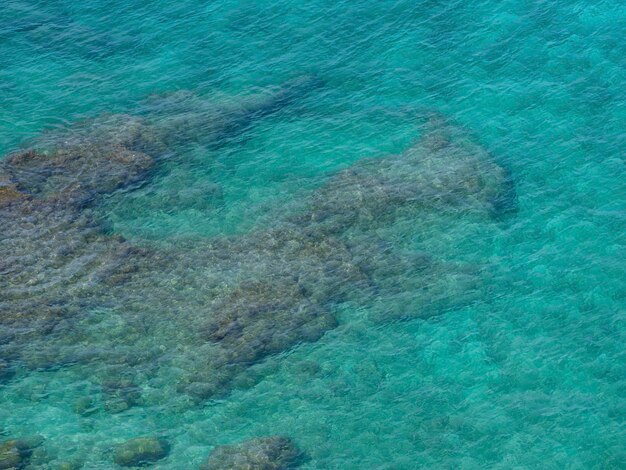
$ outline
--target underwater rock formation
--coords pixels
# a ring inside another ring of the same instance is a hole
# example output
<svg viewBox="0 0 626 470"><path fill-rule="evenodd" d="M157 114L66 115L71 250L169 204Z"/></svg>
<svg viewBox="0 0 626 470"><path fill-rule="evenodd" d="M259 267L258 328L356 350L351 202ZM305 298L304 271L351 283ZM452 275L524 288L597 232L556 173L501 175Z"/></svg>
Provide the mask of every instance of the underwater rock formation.
<svg viewBox="0 0 626 470"><path fill-rule="evenodd" d="M418 315L449 306L449 298L462 303L470 300L463 292L472 291L473 273L426 255L409 256L380 248L375 229L402 217L418 217L426 211L475 212L489 216L502 212L514 198L509 176L480 146L439 116L432 116L420 140L402 154L363 160L330 178L312 197L304 210L277 220L273 228L241 236L189 241L176 240L171 246L139 247L107 230L98 209L103 196L147 183L162 159L171 157L171 148L197 139L216 143L243 130L257 118L269 115L318 83L308 77L231 103L216 105L207 103L188 93L179 92L147 102L138 116L118 115L101 117L68 133L41 139L41 149L17 153L0 162L0 224L4 231L0 244L0 327L0 359L21 362L34 369L94 361L116 373L123 368L122 381L100 380L106 410L119 413L138 403L139 389L131 373L136 364L153 371L166 363L181 372L178 389L200 400L227 394L250 365L305 341L314 341L338 324L332 306L345 300L372 301L379 286L392 286L402 294L403 285L393 286L402 270L418 271L423 301L411 305ZM104 317L102 329L89 329L93 317Z"/></svg>
<svg viewBox="0 0 626 470"><path fill-rule="evenodd" d="M124 411L137 404L141 397L140 388L128 378L112 378L104 381L101 385L105 410L111 413L116 413Z"/></svg>
<svg viewBox="0 0 626 470"><path fill-rule="evenodd" d="M0 469L15 469L24 468L28 463L34 449L41 445L43 439L37 436L27 438L10 440L0 443Z"/></svg>
<svg viewBox="0 0 626 470"><path fill-rule="evenodd" d="M76 399L73 405L73 410L76 414L84 416L88 416L96 412L97 408L94 401L92 397L88 396L83 396Z"/></svg>
<svg viewBox="0 0 626 470"><path fill-rule="evenodd" d="M317 84L313 77L303 77L275 89L246 97L228 106L197 109L177 108L164 119L156 113L151 122L140 116L117 115L100 117L60 135L45 136L37 143L43 150L27 150L10 155L0 163L0 224L2 231L0 242L0 327L0 357L8 359L20 358L34 367L46 367L63 362L74 362L81 359L72 354L62 359L51 347L41 349L21 347L33 339L73 327L66 321L95 306L115 304L110 287L121 283L141 265L156 268L157 255L145 260L146 251L131 246L121 237L108 234L95 208L103 196L146 180L157 163L175 143L199 135L216 140L245 128L256 118L268 115Z"/></svg>
<svg viewBox="0 0 626 470"><path fill-rule="evenodd" d="M361 301L371 301L378 287L386 284L386 291L401 290L404 286L393 286L409 270L418 273L419 284L411 286L410 312L387 313L386 320L410 316L426 316L472 302L476 291L477 275L469 268L439 261L429 256L398 253L375 246L380 241L372 234L379 225L393 222L396 217L417 217L426 210L462 212L501 213L503 201L512 199L510 180L504 169L461 131L436 115L429 122L423 138L414 146L399 155L361 161L333 177L315 193L305 211L289 217L276 229L240 237L219 249L245 267L246 277L233 287L219 293L208 309L211 313L205 323L197 322L206 339L216 346L195 360L190 373L182 381L184 391L201 399L218 395L229 389L229 382L251 364L268 355L289 349L299 342L315 340L337 324L330 306L347 299L347 292L359 292ZM245 252L245 257L239 260L237 252ZM354 232L364 234L355 238Z"/></svg>
<svg viewBox="0 0 626 470"><path fill-rule="evenodd" d="M134 467L148 465L164 458L169 454L169 445L165 440L154 437L142 437L129 440L117 446L114 451L113 456L113 461L118 465L125 467Z"/></svg>
<svg viewBox="0 0 626 470"><path fill-rule="evenodd" d="M158 130L159 142L170 150L179 144L197 141L219 143L230 136L238 135L256 120L272 114L280 110L296 99L323 85L321 79L314 75L304 75L263 91L246 96L240 96L230 100L222 100L218 103L200 98L191 92L184 90L150 97L138 111L148 117Z"/></svg>
<svg viewBox="0 0 626 470"><path fill-rule="evenodd" d="M0 469L5 469L18 468L23 465L23 461L27 456L17 441L8 441L0 444Z"/></svg>
<svg viewBox="0 0 626 470"><path fill-rule="evenodd" d="M327 233L338 234L356 226L371 230L374 226L388 223L398 216L401 211L410 212L427 210L484 211L499 213L510 208L514 193L509 175L490 155L459 128L448 123L442 116L435 114L430 117L423 131L423 136L416 144L400 154L381 158L363 159L332 177L313 197L307 212L298 216L298 223L308 223L312 230L321 230Z"/></svg>
<svg viewBox="0 0 626 470"><path fill-rule="evenodd" d="M202 466L202 470L223 470L227 469L236 470L286 470L297 466L301 453L294 443L289 438L281 436L268 436L249 440L238 444L218 446L211 453L206 463Z"/></svg>
<svg viewBox="0 0 626 470"><path fill-rule="evenodd" d="M201 310L208 313L195 321L202 342L206 342L207 353L196 356L190 373L182 381L183 389L195 397L204 398L223 394L234 377L250 365L269 355L286 350L303 341L314 341L338 324L331 310L331 304L345 299L345 287L367 286L367 277L352 260L352 255L343 243L332 237L311 237L297 227L287 225L279 229L257 232L248 236L225 241L218 253L229 253L229 263L236 263L242 277L220 287L214 298Z"/></svg>

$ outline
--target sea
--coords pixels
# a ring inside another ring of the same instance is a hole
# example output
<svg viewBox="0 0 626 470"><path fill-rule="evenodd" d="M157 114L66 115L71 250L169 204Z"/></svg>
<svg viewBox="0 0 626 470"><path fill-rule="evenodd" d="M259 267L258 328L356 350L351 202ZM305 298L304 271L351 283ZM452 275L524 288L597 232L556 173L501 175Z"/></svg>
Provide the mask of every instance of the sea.
<svg viewBox="0 0 626 470"><path fill-rule="evenodd" d="M0 155L10 155L55 135L68 135L100 115L151 115L148 103L182 95L217 106L273 91L299 77L316 77L312 88L230 131L205 140L202 129L173 145L148 179L103 196L96 208L107 234L138 246L174 250L227 238L233 242L282 225L287 213L297 213L335 177L370 161L394 161L423 137L424 121L434 113L464 131L506 175L511 186L507 210L495 215L425 207L362 230L379 241L365 248L375 259L392 252L399 260L426 257L439 265L434 275L421 269L396 270L372 288L345 280L348 295L328 306L335 322L315 338L306 337L260 355L244 365L246 378L224 386L223 393L190 399L179 384L187 359L207 354L174 317L172 303L192 318L211 318L214 308L190 291L180 300L153 300L154 290L137 291L133 312L94 302L69 319L75 360L28 361L12 348L0 349L4 373L0 381L0 441L37 437L37 447L22 454L16 468L113 469L115 448L130 439L152 435L168 441L168 455L143 464L156 469L199 469L215 449L265 436L287 436L302 453L293 467L308 469L626 469L626 3L613 0L449 0L275 1L195 0L3 0L0 6ZM115 361L116 370L130 370L122 407L108 406L103 378L112 368L105 356L132 349L128 364ZM183 268L165 271L158 281L165 286L168 276L190 276L194 286L231 273L215 270L189 255ZM473 282L445 286L429 297L419 279L452 276L467 272ZM51 328L31 348L65 341L68 331ZM158 328L137 326L142 301ZM158 359L136 359L147 345L162 348ZM272 328L289 329L281 316ZM8 295L0 291L0 314ZM0 276L17 276L8 268Z"/></svg>

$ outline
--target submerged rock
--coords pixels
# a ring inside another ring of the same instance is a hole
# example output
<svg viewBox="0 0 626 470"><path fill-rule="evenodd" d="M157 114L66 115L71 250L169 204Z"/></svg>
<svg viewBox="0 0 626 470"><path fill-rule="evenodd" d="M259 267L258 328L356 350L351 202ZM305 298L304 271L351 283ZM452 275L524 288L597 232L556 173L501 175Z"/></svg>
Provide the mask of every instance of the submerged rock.
<svg viewBox="0 0 626 470"><path fill-rule="evenodd" d="M20 200L26 197L26 195L18 190L15 185L8 185L6 186L0 186L0 205L7 205Z"/></svg>
<svg viewBox="0 0 626 470"><path fill-rule="evenodd" d="M418 217L425 212L476 213L489 217L506 206L503 201L512 199L509 176L480 146L439 117L432 118L421 140L402 154L361 161L334 176L312 196L304 210L277 220L273 228L238 236L185 242L178 240L169 247L138 248L124 238L112 235L100 218L100 203L108 194L147 182L161 158L177 145L203 136L214 142L244 129L252 120L275 111L316 82L308 77L228 105L211 105L184 95L171 97L137 117L122 115L106 116L64 137L46 140L45 150L19 152L0 162L0 224L5 228L0 243L0 300L2 336L12 357L37 368L92 361L123 366L131 377L135 366L159 367L164 356L180 371L180 390L201 399L227 394L250 365L307 341L315 341L338 324L332 308L341 301L373 302L377 290L400 297L407 292L420 300L406 299L409 311L449 308L451 297L466 302L465 291L472 290L472 276L427 256L408 257L385 251L375 242L377 229L402 217ZM141 397L138 385L128 380L102 382L103 403L108 412L121 412L135 405ZM104 310L119 321L114 328L88 330L88 315ZM193 208L199 193L208 194L212 188L206 187L177 194L175 202ZM410 286L396 281L409 277L420 281ZM76 344L100 344L82 353ZM393 313L403 318L405 311Z"/></svg>
<svg viewBox="0 0 626 470"><path fill-rule="evenodd" d="M0 469L20 469L27 465L35 449L40 446L43 440L39 435L27 438L10 440L0 443Z"/></svg>
<svg viewBox="0 0 626 470"><path fill-rule="evenodd" d="M0 444L0 469L18 468L23 465L24 461L27 457L27 456L18 445L16 441L8 441Z"/></svg>
<svg viewBox="0 0 626 470"><path fill-rule="evenodd" d="M69 319L83 316L92 310L121 304L112 290L140 273L151 280L159 272L161 255L147 256L146 252L131 245L121 237L111 235L102 221L97 207L104 196L146 181L161 158L175 145L202 135L217 141L226 134L241 132L255 119L272 113L307 89L306 84L289 82L274 90L244 97L225 107L203 105L201 109L174 111L168 116L156 115L141 116L115 115L102 116L64 132L45 136L37 142L38 148L14 153L0 162L0 226L4 227L0 243L0 299L2 339L12 355L37 368L82 361L80 355L68 356L64 351L82 334ZM183 193L180 200L189 205L196 195ZM52 345L49 337L59 338L59 345ZM34 346L39 338L43 342L41 349Z"/></svg>
<svg viewBox="0 0 626 470"><path fill-rule="evenodd" d="M208 342L210 348L198 357L182 382L182 389L199 399L222 395L228 391L232 382L244 369L266 357L289 349L301 342L316 341L327 331L338 326L330 305L346 298L345 287L368 283L368 279L354 262L346 245L331 237L314 238L294 227L287 226L281 229L253 233L246 237L233 240L227 251L232 258L245 269L246 278L220 290L206 309L207 314L195 320L202 339Z"/></svg>
<svg viewBox="0 0 626 470"><path fill-rule="evenodd" d="M131 379L125 378L111 378L103 381L101 386L103 395L104 409L111 413L117 413L125 411L138 403L141 397L141 390Z"/></svg>
<svg viewBox="0 0 626 470"><path fill-rule="evenodd" d="M103 146L88 142L61 147L48 154L30 150L11 155L4 162L4 169L22 190L39 197L60 196L71 191L87 195L109 193L119 188L127 186L142 179L154 165L154 160L146 154L121 147Z"/></svg>
<svg viewBox="0 0 626 470"><path fill-rule="evenodd" d="M118 465L126 467L130 467L143 466L151 464L166 457L169 452L169 446L168 442L162 439L154 437L142 437L129 440L117 446L114 451L113 456L113 461Z"/></svg>
<svg viewBox="0 0 626 470"><path fill-rule="evenodd" d="M8 380L12 375L12 372L8 362L2 359L0 359L0 384L4 381Z"/></svg>
<svg viewBox="0 0 626 470"><path fill-rule="evenodd" d="M201 468L205 470L286 470L297 466L301 453L291 439L281 436L268 436L249 440L238 444L218 446L212 452L207 461Z"/></svg>
<svg viewBox="0 0 626 470"><path fill-rule="evenodd" d="M461 130L449 124L442 116L436 115L429 120L422 138L413 146L401 154L373 159L364 159L334 176L313 196L308 211L296 217L299 222L310 225L312 229L334 234L342 233L351 228L371 229L391 221L402 211L422 211L429 210L463 212L476 211L491 213L506 210L514 197L509 175L502 167L496 164L488 153Z"/></svg>
<svg viewBox="0 0 626 470"><path fill-rule="evenodd" d="M82 416L88 416L96 412L97 408L95 403L92 397L88 396L78 398L74 403L73 408L74 412Z"/></svg>

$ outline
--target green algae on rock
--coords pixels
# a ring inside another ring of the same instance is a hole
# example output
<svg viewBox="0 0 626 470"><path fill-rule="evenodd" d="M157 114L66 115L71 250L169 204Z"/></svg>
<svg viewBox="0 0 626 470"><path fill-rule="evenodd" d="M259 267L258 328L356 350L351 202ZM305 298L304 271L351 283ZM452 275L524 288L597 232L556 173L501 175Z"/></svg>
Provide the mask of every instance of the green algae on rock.
<svg viewBox="0 0 626 470"><path fill-rule="evenodd" d="M0 469L4 469L17 468L22 466L23 462L26 457L26 454L20 448L15 441L8 441L0 444Z"/></svg>
<svg viewBox="0 0 626 470"><path fill-rule="evenodd" d="M168 442L163 439L155 437L139 437L127 441L116 446L113 455L113 461L118 465L126 467L130 467L143 466L151 464L166 457L170 450Z"/></svg>
<svg viewBox="0 0 626 470"><path fill-rule="evenodd" d="M256 438L236 444L218 446L211 453L206 463L202 466L202 470L285 470L297 467L301 455L300 451L292 440L283 436L269 436Z"/></svg>

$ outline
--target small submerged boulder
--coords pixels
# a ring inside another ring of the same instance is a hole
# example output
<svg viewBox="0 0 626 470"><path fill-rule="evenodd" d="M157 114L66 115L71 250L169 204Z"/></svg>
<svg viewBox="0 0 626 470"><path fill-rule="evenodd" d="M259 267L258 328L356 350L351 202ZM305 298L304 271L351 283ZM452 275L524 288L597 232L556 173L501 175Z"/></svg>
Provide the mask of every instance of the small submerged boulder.
<svg viewBox="0 0 626 470"><path fill-rule="evenodd" d="M33 450L41 444L43 440L39 435L27 438L10 440L0 443L0 469L15 469L22 468L28 464L29 460L33 453Z"/></svg>
<svg viewBox="0 0 626 470"><path fill-rule="evenodd" d="M94 413L98 410L93 398L89 396L84 396L78 398L74 403L73 407L73 411L77 414L84 416L88 416Z"/></svg>
<svg viewBox="0 0 626 470"><path fill-rule="evenodd" d="M113 459L116 464L125 467L145 466L164 458L169 454L170 446L166 440L155 437L140 437L132 439L120 444L116 447L113 455Z"/></svg>
<svg viewBox="0 0 626 470"><path fill-rule="evenodd" d="M0 469L17 468L22 465L26 457L18 446L16 441L8 441L0 444Z"/></svg>
<svg viewBox="0 0 626 470"><path fill-rule="evenodd" d="M210 455L206 463L202 466L202 470L284 470L297 467L301 453L292 440L283 436L269 436L249 440L233 445L225 445L216 447Z"/></svg>

